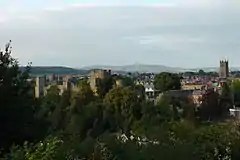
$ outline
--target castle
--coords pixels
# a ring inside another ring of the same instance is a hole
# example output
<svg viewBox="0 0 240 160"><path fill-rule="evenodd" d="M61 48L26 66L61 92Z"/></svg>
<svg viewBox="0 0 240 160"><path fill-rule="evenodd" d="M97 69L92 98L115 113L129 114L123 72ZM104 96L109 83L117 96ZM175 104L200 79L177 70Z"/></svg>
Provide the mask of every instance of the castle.
<svg viewBox="0 0 240 160"><path fill-rule="evenodd" d="M61 77L61 79L55 80L58 82L56 82L51 79L52 75L51 74L49 81L50 79L51 83L47 82L47 80L46 76L36 77L35 80L34 91L35 89L35 97L38 98L42 97L46 94L48 89L53 85L57 85L60 91L60 95L61 94L66 90L69 90L78 91L78 87L71 81L71 77L65 76L66 77Z"/></svg>

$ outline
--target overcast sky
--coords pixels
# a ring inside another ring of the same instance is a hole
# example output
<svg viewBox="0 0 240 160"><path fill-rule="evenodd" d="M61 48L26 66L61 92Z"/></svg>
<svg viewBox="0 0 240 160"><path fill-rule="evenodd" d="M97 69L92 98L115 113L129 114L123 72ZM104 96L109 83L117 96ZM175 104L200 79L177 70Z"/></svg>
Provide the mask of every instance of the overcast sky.
<svg viewBox="0 0 240 160"><path fill-rule="evenodd" d="M35 65L58 65L74 67L79 67L93 65L121 65L138 63L149 64L158 64L179 67L203 67L218 66L219 59L228 58L232 66L240 66L240 0L151 0L118 0L68 0L64 1L56 0L0 0L0 45L3 46L11 38L13 42L13 55L19 59L21 65L23 65L30 61Z"/></svg>

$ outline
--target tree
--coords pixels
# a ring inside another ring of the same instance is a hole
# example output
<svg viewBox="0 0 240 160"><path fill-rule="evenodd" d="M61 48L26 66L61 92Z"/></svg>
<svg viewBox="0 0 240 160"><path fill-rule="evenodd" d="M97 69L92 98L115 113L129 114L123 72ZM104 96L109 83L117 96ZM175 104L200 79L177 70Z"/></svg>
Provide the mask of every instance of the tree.
<svg viewBox="0 0 240 160"><path fill-rule="evenodd" d="M86 105L82 106L81 110L77 112L71 112L69 118L69 122L66 127L66 131L65 132L70 135L70 137L82 140L83 139L89 136L94 138L96 137L103 132L104 132L103 128L103 123L102 119L103 115L103 107L101 103L95 102L93 102Z"/></svg>
<svg viewBox="0 0 240 160"><path fill-rule="evenodd" d="M52 137L54 138L49 138L36 144L31 144L25 143L23 147L15 146L12 147L9 154L5 157L5 159L20 160L51 160L56 159L61 160L68 159L67 151L63 150L63 141L60 139L56 137Z"/></svg>
<svg viewBox="0 0 240 160"><path fill-rule="evenodd" d="M47 94L43 97L41 105L41 108L39 112L39 116L43 117L44 118L49 118L50 116L58 105L60 101L61 96L58 94L60 94L60 90L57 85L55 85L51 86L47 91Z"/></svg>
<svg viewBox="0 0 240 160"><path fill-rule="evenodd" d="M107 77L103 79L98 79L99 83L97 87L97 94L98 94L100 98L104 98L104 97L113 87L115 82L114 81L113 77L112 76L108 76L110 77Z"/></svg>
<svg viewBox="0 0 240 160"><path fill-rule="evenodd" d="M87 80L85 79L81 81L80 81L78 85L79 89L79 91L78 91L72 95L72 101L71 99L72 103L71 108L73 112L79 112L83 106L84 106L92 102L95 98L95 97Z"/></svg>
<svg viewBox="0 0 240 160"><path fill-rule="evenodd" d="M88 85L89 85L88 78L84 77L84 78L78 81L77 85L80 89L85 86Z"/></svg>
<svg viewBox="0 0 240 160"><path fill-rule="evenodd" d="M138 96L140 100L141 101L145 101L145 89L143 85L134 85L134 89Z"/></svg>
<svg viewBox="0 0 240 160"><path fill-rule="evenodd" d="M220 96L219 97L219 106L221 110L220 113L223 115L228 115L230 107L231 109L232 107L232 93L228 83L223 83Z"/></svg>
<svg viewBox="0 0 240 160"><path fill-rule="evenodd" d="M233 92L238 93L240 92L240 80L233 80L231 84L231 89L232 87Z"/></svg>
<svg viewBox="0 0 240 160"><path fill-rule="evenodd" d="M47 93L45 97L44 96L44 101L45 99L46 103L55 103L55 107L56 105L60 100L60 96L61 98L60 94L60 90L57 85L52 85L48 90L47 88Z"/></svg>
<svg viewBox="0 0 240 160"><path fill-rule="evenodd" d="M27 140L31 141L36 140L37 137L35 137L36 133L40 131L35 124L35 120L34 116L35 112L35 105L33 89L30 82L28 82L30 69L30 66L27 66L24 71L20 70L17 60L11 57L11 49L10 42L6 46L5 51L0 53L0 103L1 101L0 110L0 130L1 128L0 137L0 147L6 149L14 143L16 144L20 144Z"/></svg>
<svg viewBox="0 0 240 160"><path fill-rule="evenodd" d="M122 82L123 86L127 87L128 86L134 86L134 82L132 78L128 77L124 76L126 77L121 77Z"/></svg>
<svg viewBox="0 0 240 160"><path fill-rule="evenodd" d="M214 125L210 125L202 127L197 128L192 134L191 140L194 145L195 143L195 154L200 156L202 160L203 159L213 159L211 160L220 159L232 159L230 153L231 155L231 151L230 146L233 142L232 141L232 137L234 137L234 134L230 133L229 127L228 125L230 124L212 124Z"/></svg>
<svg viewBox="0 0 240 160"><path fill-rule="evenodd" d="M201 99L202 103L200 108L200 117L204 120L213 120L220 117L222 115L222 111L220 106L219 108L219 94L217 93L212 89L208 89L204 95L203 95Z"/></svg>
<svg viewBox="0 0 240 160"><path fill-rule="evenodd" d="M51 126L51 130L60 131L64 129L67 124L68 120L69 106L70 108L71 102L71 91L69 90L65 90L61 96L60 100L58 104L55 108L55 109L50 117Z"/></svg>
<svg viewBox="0 0 240 160"><path fill-rule="evenodd" d="M165 121L176 120L180 118L181 117L179 111L182 107L181 108L180 100L176 99L175 98L171 96L166 94L166 95L164 94L158 102L157 104L158 110L158 114L159 112L162 119L161 121Z"/></svg>
<svg viewBox="0 0 240 160"><path fill-rule="evenodd" d="M183 75L186 76L194 76L198 73L194 72L184 72Z"/></svg>
<svg viewBox="0 0 240 160"><path fill-rule="evenodd" d="M195 108L195 106L191 104L184 104L183 109L183 118L190 121L194 122L196 117Z"/></svg>
<svg viewBox="0 0 240 160"><path fill-rule="evenodd" d="M201 76L207 75L206 74L204 71L204 69L203 71L202 69L198 71L198 74Z"/></svg>
<svg viewBox="0 0 240 160"><path fill-rule="evenodd" d="M155 89L160 90L162 92L164 92L170 90L177 90L181 89L181 84L180 77L176 74L164 72L159 74L154 78L154 85Z"/></svg>
<svg viewBox="0 0 240 160"><path fill-rule="evenodd" d="M139 100L138 95L132 87L124 87L122 88L115 88L109 91L105 97L104 99L104 103L107 107L107 110L111 111L113 115L115 115L116 118L121 129L127 130L130 128L129 127L134 119L139 119L139 118L141 115L141 109L139 105Z"/></svg>
<svg viewBox="0 0 240 160"><path fill-rule="evenodd" d="M233 80L231 84L231 89L233 96L233 102L235 106L239 106L240 102L240 80Z"/></svg>

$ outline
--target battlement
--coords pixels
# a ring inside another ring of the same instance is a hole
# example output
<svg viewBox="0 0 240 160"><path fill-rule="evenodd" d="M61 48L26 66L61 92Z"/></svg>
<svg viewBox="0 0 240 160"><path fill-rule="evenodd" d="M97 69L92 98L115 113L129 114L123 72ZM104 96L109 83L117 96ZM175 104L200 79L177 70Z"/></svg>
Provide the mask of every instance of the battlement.
<svg viewBox="0 0 240 160"><path fill-rule="evenodd" d="M221 58L220 63L226 63L227 64L229 62L227 58L223 59L222 60Z"/></svg>
<svg viewBox="0 0 240 160"><path fill-rule="evenodd" d="M228 60L220 60L220 63L228 63Z"/></svg>
<svg viewBox="0 0 240 160"><path fill-rule="evenodd" d="M110 76L111 76L111 70L103 69L94 69L93 71L92 69L91 76L91 77L98 78L102 79L107 77Z"/></svg>

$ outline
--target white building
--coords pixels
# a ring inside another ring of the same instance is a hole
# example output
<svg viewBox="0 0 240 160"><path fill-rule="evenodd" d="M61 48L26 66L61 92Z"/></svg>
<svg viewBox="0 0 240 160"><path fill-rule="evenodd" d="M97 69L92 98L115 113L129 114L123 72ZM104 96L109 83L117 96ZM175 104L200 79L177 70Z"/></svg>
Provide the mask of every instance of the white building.
<svg viewBox="0 0 240 160"><path fill-rule="evenodd" d="M230 113L230 117L231 116L239 120L240 120L240 108L232 108L234 109L229 109Z"/></svg>

